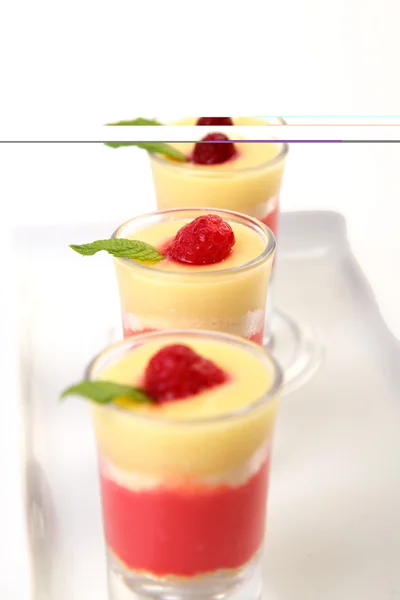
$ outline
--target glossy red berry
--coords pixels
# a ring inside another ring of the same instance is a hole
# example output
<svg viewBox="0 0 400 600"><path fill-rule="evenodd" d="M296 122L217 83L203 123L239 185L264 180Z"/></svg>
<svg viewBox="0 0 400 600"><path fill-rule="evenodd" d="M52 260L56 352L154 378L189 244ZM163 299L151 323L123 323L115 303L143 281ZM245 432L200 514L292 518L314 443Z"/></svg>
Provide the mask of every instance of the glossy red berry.
<svg viewBox="0 0 400 600"><path fill-rule="evenodd" d="M229 223L223 220L220 216L209 214L210 215L200 216L180 229L167 249L167 257L178 262L199 265L211 264L220 262L227 258L231 251L235 243L235 235Z"/></svg>
<svg viewBox="0 0 400 600"><path fill-rule="evenodd" d="M210 165L220 164L228 161L237 153L234 145L227 136L221 133L212 133L207 135L195 144L192 160L195 164Z"/></svg>
<svg viewBox="0 0 400 600"><path fill-rule="evenodd" d="M229 117L200 117L197 122L196 125L210 126L219 125L228 126L232 126L233 124L233 120Z"/></svg>
<svg viewBox="0 0 400 600"><path fill-rule="evenodd" d="M144 380L144 388L158 403L162 403L180 399L197 394L205 390L221 384L227 380L226 374L211 361L200 356L189 347L182 344L175 344L163 348L152 357L146 368Z"/></svg>

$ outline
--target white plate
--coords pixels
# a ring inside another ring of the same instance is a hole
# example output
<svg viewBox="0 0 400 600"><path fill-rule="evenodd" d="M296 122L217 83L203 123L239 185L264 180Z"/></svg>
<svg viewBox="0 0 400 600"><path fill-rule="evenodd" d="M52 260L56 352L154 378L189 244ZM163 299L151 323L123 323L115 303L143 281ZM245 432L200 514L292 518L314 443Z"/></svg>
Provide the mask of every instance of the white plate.
<svg viewBox="0 0 400 600"><path fill-rule="evenodd" d="M274 286L274 302L301 323L306 322L316 331L325 348L325 362L315 376L305 386L282 399L277 431L269 502L265 568L266 588L272 600L392 600L400 595L400 480L399 473L400 439L398 432L400 420L400 347L381 318L372 292L350 251L343 218L334 212L285 213L282 218L278 264ZM105 566L94 448L87 405L79 400L58 401L61 388L80 378L89 358L109 341L110 331L119 318L118 298L111 261L101 255L92 260L79 258L66 245L108 236L117 223L101 225L20 230L17 234L20 300L25 319L21 320L21 346L24 417L26 438L24 468L27 483L28 523L26 538L32 557L33 600L107 600Z"/></svg>

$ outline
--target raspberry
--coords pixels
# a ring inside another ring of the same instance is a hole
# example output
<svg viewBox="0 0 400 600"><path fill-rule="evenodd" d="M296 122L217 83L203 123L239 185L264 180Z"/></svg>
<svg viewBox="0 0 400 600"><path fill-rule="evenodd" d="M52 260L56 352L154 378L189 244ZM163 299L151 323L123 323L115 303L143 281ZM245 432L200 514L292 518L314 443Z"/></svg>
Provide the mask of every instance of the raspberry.
<svg viewBox="0 0 400 600"><path fill-rule="evenodd" d="M196 125L201 126L199 125L208 126L220 125L227 126L232 126L233 122L231 118L229 117L200 117L197 122Z"/></svg>
<svg viewBox="0 0 400 600"><path fill-rule="evenodd" d="M230 225L219 216L210 214L204 216L200 216L180 229L167 249L167 257L178 262L199 265L211 264L223 261L230 253L235 241L234 233Z"/></svg>
<svg viewBox="0 0 400 600"><path fill-rule="evenodd" d="M228 161L237 153L233 142L230 142L228 137L221 133L212 133L207 135L195 144L192 159L195 164L209 165L220 164ZM213 140L217 143L212 143Z"/></svg>
<svg viewBox="0 0 400 600"><path fill-rule="evenodd" d="M188 346L181 344L173 344L165 347L155 354L148 363L145 373L144 382L145 389L158 403L162 403L183 398L194 395L223 383L227 380L225 373L211 361L198 355Z"/></svg>

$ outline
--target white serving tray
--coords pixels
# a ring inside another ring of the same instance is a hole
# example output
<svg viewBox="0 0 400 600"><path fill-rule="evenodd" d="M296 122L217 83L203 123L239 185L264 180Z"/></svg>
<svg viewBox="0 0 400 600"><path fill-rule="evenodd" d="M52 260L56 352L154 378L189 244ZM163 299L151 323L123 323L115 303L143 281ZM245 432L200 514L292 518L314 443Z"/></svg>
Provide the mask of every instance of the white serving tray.
<svg viewBox="0 0 400 600"><path fill-rule="evenodd" d="M274 600L393 600L400 597L400 346L382 321L372 292L352 254L346 236L345 219L333 212L301 212L282 215L274 296L275 305L316 330L325 348L325 363L307 384L282 399L276 437L269 503L265 564L266 598ZM79 400L58 401L60 390L82 376L82 371L92 356L109 342L119 318L118 299L111 260L100 255L94 259L81 259L68 248L68 244L109 236L118 222L76 227L20 229L16 234L19 300L21 307L21 372L25 442L23 468L26 480L28 520L25 537L32 561L32 600L107 600L104 553L94 447L87 405Z"/></svg>

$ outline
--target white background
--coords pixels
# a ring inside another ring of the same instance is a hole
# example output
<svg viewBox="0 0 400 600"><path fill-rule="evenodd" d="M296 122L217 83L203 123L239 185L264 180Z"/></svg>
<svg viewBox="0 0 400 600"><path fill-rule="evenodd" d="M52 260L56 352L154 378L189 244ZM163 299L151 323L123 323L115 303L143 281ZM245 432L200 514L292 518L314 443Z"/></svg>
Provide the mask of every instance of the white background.
<svg viewBox="0 0 400 600"><path fill-rule="evenodd" d="M292 115L397 115L400 107L398 28L400 9L398 0L334 0L283 0L267 4L255 2L154 2L83 0L26 2L15 0L0 7L0 134L11 126L84 127L129 117L197 114ZM2 386L0 449L4 481L2 486L0 515L1 597L19 600L26 592L26 561L15 550L22 531L11 527L8 515L15 507L19 475L11 450L19 448L15 394L15 331L12 320L10 228L16 225L55 224L130 217L138 198L152 190L145 156L135 149L111 150L102 146L66 146L0 146L1 264L3 287L1 296ZM400 222L400 145L306 145L292 146L282 200L283 210L330 208L344 213L348 221L350 239L356 254L374 288L384 316L398 334Z"/></svg>

